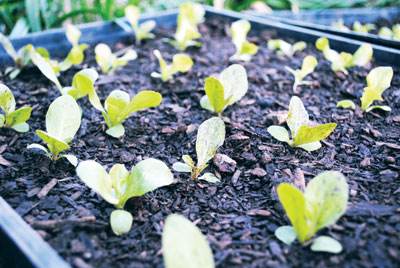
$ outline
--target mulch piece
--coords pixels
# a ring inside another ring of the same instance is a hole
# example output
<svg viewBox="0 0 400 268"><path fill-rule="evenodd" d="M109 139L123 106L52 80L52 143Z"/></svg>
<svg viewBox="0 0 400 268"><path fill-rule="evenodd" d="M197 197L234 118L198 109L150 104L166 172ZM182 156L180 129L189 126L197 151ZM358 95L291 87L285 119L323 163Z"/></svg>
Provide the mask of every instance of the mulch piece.
<svg viewBox="0 0 400 268"><path fill-rule="evenodd" d="M346 267L397 267L400 262L400 151L398 146L400 139L400 71L395 67L392 85L383 95L384 103L393 109L390 113L375 111L369 113L336 108L336 102L349 98L358 105L369 71L378 65L373 61L367 68L351 67L348 75L333 72L321 53L310 42L307 49L290 58L279 56L267 49L267 40L278 37L276 32L268 30L248 36L250 41L260 45L260 50L249 63L241 63L247 69L249 90L244 98L224 111L223 115L232 121L226 124L226 140L218 152L226 155L238 163L235 168L222 173L212 162L207 170L221 176L221 183L215 184L199 181L190 181L188 174L175 173L176 183L129 201L125 208L134 215L132 230L126 235L118 237L113 234L109 225L109 217L114 208L83 184L76 176L74 168L63 158L54 164L41 153L26 149L27 145L41 141L35 133L36 129L45 130L45 115L49 105L59 94L54 85L34 67L28 67L14 80L1 76L0 81L10 87L16 98L18 108L25 105L33 107L29 133L20 134L8 129L0 129L0 195L67 261L76 267L162 267L161 235L165 218L172 213L178 213L195 222L210 242L217 267L339 267L346 263ZM135 113L124 123L126 134L120 141L104 134L105 123L100 112L92 108L87 98L78 101L83 110L82 124L68 152L74 154L81 160L94 160L110 168L113 164L122 163L129 169L140 160L150 157L161 159L170 167L186 153L195 159L195 141L198 125L213 115L200 107L199 100L204 94L204 79L220 72L233 63L228 58L236 52L229 36L230 19L208 19L200 28L203 44L201 48L190 48L185 52L195 61L192 70L165 83L150 77L151 72L160 70L152 51L158 48L168 62L177 51L162 38L173 36L175 31L158 26L155 32L157 39L144 41L140 47L135 47L139 58L108 76L101 76L97 85L97 92L103 102L112 90L119 89L127 92L132 96L142 90L155 90L163 95L162 104L158 107ZM336 224L319 232L337 238L345 249L338 255L312 252L309 248L296 243L289 247L277 240L274 234L276 228L289 222L277 198L276 187L281 182L295 183L296 174L303 174L306 182L324 170L339 170L346 176L351 190L348 211ZM267 127L279 123L279 115L287 109L292 92L293 76L283 67L300 68L303 58L313 54L320 62L315 72L305 80L314 80L312 86L302 86L299 94L313 121L319 123L335 122L339 127L324 141L321 149L312 153L290 147L272 138L266 131ZM70 85L74 74L82 68L97 68L92 47L87 52L83 65L73 67L60 76L62 85ZM59 181L44 195L37 195L54 178ZM127 44L114 44L113 51L120 50L134 42Z"/></svg>

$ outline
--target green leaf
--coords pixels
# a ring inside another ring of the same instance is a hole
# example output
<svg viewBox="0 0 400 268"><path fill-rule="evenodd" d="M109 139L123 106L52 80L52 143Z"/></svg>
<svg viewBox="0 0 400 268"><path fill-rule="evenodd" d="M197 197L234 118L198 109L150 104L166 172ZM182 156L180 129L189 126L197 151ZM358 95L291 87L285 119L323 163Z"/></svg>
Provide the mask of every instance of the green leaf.
<svg viewBox="0 0 400 268"><path fill-rule="evenodd" d="M26 122L23 122L16 124L11 127L13 129L18 132L23 133L28 132L29 130L29 126Z"/></svg>
<svg viewBox="0 0 400 268"><path fill-rule="evenodd" d="M278 239L284 243L289 246L295 241L296 237L296 232L292 226L279 226L275 231L275 235Z"/></svg>
<svg viewBox="0 0 400 268"><path fill-rule="evenodd" d="M4 123L5 123L5 119L4 115L0 114L0 128L3 127Z"/></svg>
<svg viewBox="0 0 400 268"><path fill-rule="evenodd" d="M213 109L214 112L218 114L222 112L225 107L226 103L224 97L224 89L221 83L216 79L212 77L210 77L205 79L205 91L210 104Z"/></svg>
<svg viewBox="0 0 400 268"><path fill-rule="evenodd" d="M301 77L300 81L304 79L307 75L313 72L315 68L318 64L318 62L315 57L311 56L306 56L303 61L301 71Z"/></svg>
<svg viewBox="0 0 400 268"><path fill-rule="evenodd" d="M73 47L77 47L78 45L79 40L81 36L82 35L80 30L78 28L71 24L68 24L66 28L66 35L68 40L72 45Z"/></svg>
<svg viewBox="0 0 400 268"><path fill-rule="evenodd" d="M65 157L72 165L76 167L78 163L78 161L77 157L71 154L67 154L65 155L60 155L60 159L61 157Z"/></svg>
<svg viewBox="0 0 400 268"><path fill-rule="evenodd" d="M129 177L129 173L128 171L123 164L115 164L110 170L109 175L111 178L114 190L118 199L126 192L127 182Z"/></svg>
<svg viewBox="0 0 400 268"><path fill-rule="evenodd" d="M188 173L192 172L192 167L184 163L180 162L175 162L172 167L175 171L180 172L190 172Z"/></svg>
<svg viewBox="0 0 400 268"><path fill-rule="evenodd" d="M223 71L221 73L218 80L219 80L223 87L224 91L225 101L229 100L227 105L231 105L238 101L247 93L248 87L247 73L244 67L238 64L231 65Z"/></svg>
<svg viewBox="0 0 400 268"><path fill-rule="evenodd" d="M45 77L46 77L57 86L57 87L62 95L63 94L62 87L52 66L49 61L48 61L35 51L36 50L31 49L30 52L30 56L32 60L32 61L39 69Z"/></svg>
<svg viewBox="0 0 400 268"><path fill-rule="evenodd" d="M293 139L293 146L297 146L299 145L311 143L321 140L325 138L336 128L337 124L335 123L326 123L328 124L324 124L313 127L309 127L305 125L301 126L297 134Z"/></svg>
<svg viewBox="0 0 400 268"><path fill-rule="evenodd" d="M225 137L225 124L221 119L217 117L212 118L205 121L200 125L198 130L196 143L197 161L197 167L201 168L206 165L209 160L214 156L218 148L223 144Z"/></svg>
<svg viewBox="0 0 400 268"><path fill-rule="evenodd" d="M119 138L123 136L125 132L125 129L122 124L119 124L114 126L110 128L109 127L106 131L106 135L107 134L115 138Z"/></svg>
<svg viewBox="0 0 400 268"><path fill-rule="evenodd" d="M94 86L94 82L98 79L98 74L95 70L91 69L84 69L75 74L73 79L72 88L68 94L77 96L75 98L81 98L88 95L90 101L94 108L100 111L105 111L96 92Z"/></svg>
<svg viewBox="0 0 400 268"><path fill-rule="evenodd" d="M208 173L206 173L201 176L197 178L200 180L204 180L211 183L216 183L222 181L212 173L206 172Z"/></svg>
<svg viewBox="0 0 400 268"><path fill-rule="evenodd" d="M318 141L314 141L316 142L309 143L298 145L296 146L303 149L309 152L317 150L322 146L320 142Z"/></svg>
<svg viewBox="0 0 400 268"><path fill-rule="evenodd" d="M389 112L391 111L391 108L388 106L384 106L374 105L376 106L371 106L366 109L366 110L364 111L369 112L374 109L380 109L384 111Z"/></svg>
<svg viewBox="0 0 400 268"><path fill-rule="evenodd" d="M292 137L296 137L300 127L307 124L309 120L309 116L301 100L301 99L296 96L293 96L290 101L289 108L289 110L287 118L287 123L291 131L291 133Z"/></svg>
<svg viewBox="0 0 400 268"><path fill-rule="evenodd" d="M129 61L134 60L137 58L137 52L132 49L128 49L123 56L116 58L114 64L113 69L114 69L119 66L125 66Z"/></svg>
<svg viewBox="0 0 400 268"><path fill-rule="evenodd" d="M336 240L330 237L326 236L319 236L319 237L315 239L311 246L311 250L313 251L322 252L334 253L336 254L341 252L342 250L343 249L341 244Z"/></svg>
<svg viewBox="0 0 400 268"><path fill-rule="evenodd" d="M304 41L301 41L297 42L293 44L291 50L292 48L292 54L296 53L295 52L304 50L307 46L307 45Z"/></svg>
<svg viewBox="0 0 400 268"><path fill-rule="evenodd" d="M188 155L184 155L183 154L182 159L184 162L185 163L189 166L193 168L195 167L193 159Z"/></svg>
<svg viewBox="0 0 400 268"><path fill-rule="evenodd" d="M355 105L353 101L349 100L341 100L343 101L339 101L336 106L336 107L340 108L338 107L345 109L351 109L355 110Z"/></svg>
<svg viewBox="0 0 400 268"><path fill-rule="evenodd" d="M381 94L388 88L390 87L391 82L393 75L393 71L392 67L377 67L370 71L370 72L367 77L367 83L368 87L373 89Z"/></svg>
<svg viewBox="0 0 400 268"><path fill-rule="evenodd" d="M131 25L134 32L135 32L136 35L138 31L138 23L140 12L139 8L135 6L131 5L129 5L124 8L125 17Z"/></svg>
<svg viewBox="0 0 400 268"><path fill-rule="evenodd" d="M354 65L361 66L365 66L371 59L373 55L373 50L371 45L366 43L365 43L361 45L354 54L352 58L352 62Z"/></svg>
<svg viewBox="0 0 400 268"><path fill-rule="evenodd" d="M113 63L115 61L115 57L112 53L110 48L105 44L103 43L99 43L95 48L95 58L97 63L101 68L103 73L106 74L112 69Z"/></svg>
<svg viewBox="0 0 400 268"><path fill-rule="evenodd" d="M105 110L107 111L111 125L108 126L111 127L117 125L121 123L119 119L121 117L120 115L121 111L127 107L130 101L130 97L129 94L123 91L119 90L113 90L109 95L105 101Z"/></svg>
<svg viewBox="0 0 400 268"><path fill-rule="evenodd" d="M70 95L65 95L60 97L59 97L54 101L51 104L46 115L46 128L48 133L58 139L68 143L71 139L72 140L79 128L81 123L81 112L79 107L75 100Z"/></svg>
<svg viewBox="0 0 400 268"><path fill-rule="evenodd" d="M49 158L52 159L51 155L50 154L47 149L43 146L39 144L31 144L27 146L27 149L38 149L44 151Z"/></svg>
<svg viewBox="0 0 400 268"><path fill-rule="evenodd" d="M283 127L277 126L269 126L267 130L270 135L276 139L282 142L286 142L289 143L289 134L287 130Z"/></svg>
<svg viewBox="0 0 400 268"><path fill-rule="evenodd" d="M324 37L321 37L317 39L316 44L316 48L319 50L330 49L329 44L329 43L328 39Z"/></svg>
<svg viewBox="0 0 400 268"><path fill-rule="evenodd" d="M97 193L104 199L111 204L117 205L120 201L112 194L112 179L103 167L99 164L91 160L87 160L89 161L84 161L80 163L76 169L76 172L79 178L90 188Z"/></svg>
<svg viewBox="0 0 400 268"><path fill-rule="evenodd" d="M178 71L183 73L189 71L191 68L193 64L193 62L191 58L190 57L183 54L177 54L173 56L173 67L174 73Z"/></svg>
<svg viewBox="0 0 400 268"><path fill-rule="evenodd" d="M131 230L133 220L133 216L128 212L127 211L118 209L113 211L110 216L110 220L112 231L117 235L121 235L127 233Z"/></svg>
<svg viewBox="0 0 400 268"><path fill-rule="evenodd" d="M212 112L214 112L214 109L210 102L210 101L207 95L203 96L200 100L200 103L201 107Z"/></svg>
<svg viewBox="0 0 400 268"><path fill-rule="evenodd" d="M24 107L10 113L6 115L6 123L8 127L12 127L18 124L26 122L30 117L32 108L28 107ZM29 127L28 125L28 129L29 131Z"/></svg>
<svg viewBox="0 0 400 268"><path fill-rule="evenodd" d="M6 85L0 84L0 107L2 108L6 115L9 113L13 112L15 109L16 103L13 95L11 91Z"/></svg>
<svg viewBox="0 0 400 268"><path fill-rule="evenodd" d="M136 34L139 40L145 39L148 38L153 38L156 36L150 32L156 27L156 21L152 20L147 20L149 21L144 22L141 24L140 25L137 34Z"/></svg>
<svg viewBox="0 0 400 268"><path fill-rule="evenodd" d="M393 37L393 33L391 29L387 27L384 27L380 28L378 35L381 37L387 38L391 38Z"/></svg>
<svg viewBox="0 0 400 268"><path fill-rule="evenodd" d="M251 43L246 40L246 37L249 31L250 31L251 25L247 20L242 19L237 21L233 22L231 26L232 41L234 44L236 48L236 52L234 56L231 58L235 59L248 61L250 60L252 55L256 54L258 50L258 48L255 44Z"/></svg>
<svg viewBox="0 0 400 268"><path fill-rule="evenodd" d="M0 43L3 45L4 49L8 55L12 58L14 62L16 62L18 58L17 52L15 51L14 47L7 37L0 33Z"/></svg>
<svg viewBox="0 0 400 268"><path fill-rule="evenodd" d="M134 112L147 108L149 108L157 106L161 103L162 99L162 97L160 93L153 91L142 91L135 95L135 96L129 104L123 109L122 110L119 116L119 122L121 122L126 118L133 112Z"/></svg>
<svg viewBox="0 0 400 268"><path fill-rule="evenodd" d="M383 100L380 93L373 88L367 87L363 89L365 90L364 91L361 98L360 97L361 102L361 106L363 111L366 111L375 100L378 100L383 101Z"/></svg>
<svg viewBox="0 0 400 268"><path fill-rule="evenodd" d="M305 196L312 214L315 225L313 233L324 227L334 224L346 211L348 199L348 185L344 176L340 172L334 171L328 171L321 173L309 182L305 191Z"/></svg>
<svg viewBox="0 0 400 268"><path fill-rule="evenodd" d="M41 26L40 9L40 5L39 1L35 0L25 0L25 8L27 15L27 19L28 17L29 24L33 32L36 32L41 31Z"/></svg>
<svg viewBox="0 0 400 268"><path fill-rule="evenodd" d="M167 217L163 231L162 240L162 248L164 263L167 268L185 268L189 267L194 268L214 268L214 262L211 249L205 238L199 229L191 222L181 215L173 214Z"/></svg>
<svg viewBox="0 0 400 268"><path fill-rule="evenodd" d="M298 238L301 243L305 242L309 238L308 235L309 228L306 219L307 212L306 211L306 200L302 192L298 189L289 184L285 183L281 183L277 188L277 192L280 200L296 232Z"/></svg>

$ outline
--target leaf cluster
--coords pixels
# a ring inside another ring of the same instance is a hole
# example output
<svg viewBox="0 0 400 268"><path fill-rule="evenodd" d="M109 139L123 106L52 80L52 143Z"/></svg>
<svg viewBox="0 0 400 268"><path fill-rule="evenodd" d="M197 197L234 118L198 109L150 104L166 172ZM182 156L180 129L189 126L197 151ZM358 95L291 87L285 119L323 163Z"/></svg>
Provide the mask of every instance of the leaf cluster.
<svg viewBox="0 0 400 268"><path fill-rule="evenodd" d="M388 28L390 27L382 27L379 31L378 35L381 37L388 38L392 38L396 40L400 40L400 24L397 24L393 25L392 29Z"/></svg>
<svg viewBox="0 0 400 268"><path fill-rule="evenodd" d="M272 39L268 41L268 48L271 50L276 50L278 55L284 55L289 57L293 56L295 52L304 50L307 46L307 45L304 41L300 41L295 43L292 45L289 43L285 41L278 39Z"/></svg>
<svg viewBox="0 0 400 268"><path fill-rule="evenodd" d="M362 33L367 33L372 30L375 30L377 26L371 23L364 24L364 25L358 21L355 21L353 24L353 29L355 32Z"/></svg>
<svg viewBox="0 0 400 268"><path fill-rule="evenodd" d="M157 78L161 78L163 82L170 80L173 76L175 74L178 72L184 73L189 71L192 67L193 63L192 59L188 56L183 54L175 54L173 57L172 64L167 64L163 58L159 50L154 50L153 52L159 62L160 68L161 73L153 72L151 74L152 77Z"/></svg>
<svg viewBox="0 0 400 268"><path fill-rule="evenodd" d="M390 112L391 108L387 106L378 106L380 105L371 106L375 100L383 101L382 96L381 96L386 89L390 87L391 82L393 75L393 69L390 67L377 67L370 71L366 79L367 81L367 87L365 87L361 99L361 104L362 110L368 112L376 108L378 108Z"/></svg>
<svg viewBox="0 0 400 268"><path fill-rule="evenodd" d="M332 27L345 32L349 32L350 30L349 28L344 25L344 21L343 18L341 18L336 22L332 23Z"/></svg>
<svg viewBox="0 0 400 268"><path fill-rule="evenodd" d="M140 9L137 7L132 5L128 5L130 6L125 7L124 14L125 12L125 17L129 22L135 34L136 42L136 44L140 44L141 40L149 38L154 38L155 36L151 31L155 28L156 24L157 23L153 20L149 20L139 25L138 20L139 22Z"/></svg>
<svg viewBox="0 0 400 268"><path fill-rule="evenodd" d="M310 81L302 81L305 77L313 72L315 68L318 64L318 62L315 57L309 55L304 58L303 61L301 69L298 69L294 70L287 66L285 66L285 67L289 72L293 74L295 81L293 87L293 91L296 92L297 87L300 85L307 85L313 83Z"/></svg>
<svg viewBox="0 0 400 268"><path fill-rule="evenodd" d="M234 60L250 61L252 56L256 54L258 50L258 48L255 44L250 42L246 40L246 37L251 28L251 24L246 20L241 19L232 23L231 28L232 41L236 49L236 53L230 58Z"/></svg>
<svg viewBox="0 0 400 268"><path fill-rule="evenodd" d="M110 48L110 47L103 43L99 43L95 48L95 52L96 56L95 57L97 63L101 68L103 73L106 74L113 73L117 67L121 66L125 66L128 62L128 61L135 60L137 57L137 52L132 49L128 49L123 56L119 57L117 55L113 54Z"/></svg>

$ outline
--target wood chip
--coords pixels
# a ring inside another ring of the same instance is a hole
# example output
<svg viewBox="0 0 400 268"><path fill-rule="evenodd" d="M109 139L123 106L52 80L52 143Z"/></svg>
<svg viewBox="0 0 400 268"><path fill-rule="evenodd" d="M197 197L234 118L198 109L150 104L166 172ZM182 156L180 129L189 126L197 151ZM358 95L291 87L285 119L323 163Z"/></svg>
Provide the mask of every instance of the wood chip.
<svg viewBox="0 0 400 268"><path fill-rule="evenodd" d="M79 218L73 219L61 219L44 221L40 221L34 222L31 224L33 228L37 229L48 230L52 230L62 228L62 226L68 225L81 226L86 226L87 224L95 222L96 218L95 216L88 216L86 217Z"/></svg>
<svg viewBox="0 0 400 268"><path fill-rule="evenodd" d="M306 187L305 184L305 180L303 171L299 168L296 168L294 176L294 186L295 186L300 189L300 190L304 192Z"/></svg>
<svg viewBox="0 0 400 268"><path fill-rule="evenodd" d="M392 143L382 142L376 142L376 145L381 146L385 145L386 146L393 149L400 149L400 145Z"/></svg>
<svg viewBox="0 0 400 268"><path fill-rule="evenodd" d="M271 212L267 210L251 210L247 212L247 215L254 216L270 216L271 214Z"/></svg>
<svg viewBox="0 0 400 268"><path fill-rule="evenodd" d="M40 199L47 195L52 188L57 184L58 180L54 178L51 181L43 187L37 195L38 198Z"/></svg>
<svg viewBox="0 0 400 268"><path fill-rule="evenodd" d="M5 159L0 155L0 165L7 166L7 167L12 165L9 161Z"/></svg>

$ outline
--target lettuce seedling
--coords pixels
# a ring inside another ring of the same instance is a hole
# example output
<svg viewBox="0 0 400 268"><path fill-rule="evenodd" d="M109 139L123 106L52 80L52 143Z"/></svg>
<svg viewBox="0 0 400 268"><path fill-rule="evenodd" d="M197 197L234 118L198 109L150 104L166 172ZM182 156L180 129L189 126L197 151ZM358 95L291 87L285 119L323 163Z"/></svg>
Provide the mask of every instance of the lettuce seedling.
<svg viewBox="0 0 400 268"><path fill-rule="evenodd" d="M356 107L353 101L349 100L342 100L338 102L336 106L336 107L340 108L338 107L345 109L350 109L355 110Z"/></svg>
<svg viewBox="0 0 400 268"><path fill-rule="evenodd" d="M309 116L300 98L294 95L291 99L289 106L289 110L286 122L289 127L292 139L289 138L289 133L284 127L272 125L267 130L271 136L280 141L288 143L291 147L299 147L307 151L313 151L318 149L321 147L321 143L319 141L325 138L336 128L337 124L335 123L329 123L320 125L313 127L308 127L307 125L309 121Z"/></svg>
<svg viewBox="0 0 400 268"><path fill-rule="evenodd" d="M158 60L160 65L160 69L161 73L153 72L151 74L152 77L157 78L161 78L163 82L170 80L175 73L179 72L183 73L188 72L191 68L193 64L193 63L192 59L188 56L183 54L177 54L173 56L173 59L172 64L167 64L164 60L159 50L154 50L153 52L156 57Z"/></svg>
<svg viewBox="0 0 400 268"><path fill-rule="evenodd" d="M346 74L348 73L346 69L355 65L360 66L365 66L371 59L373 54L373 50L371 45L366 43L362 44L356 51L353 55L349 53L343 52L339 53L336 51L330 48L328 39L324 37L320 37L316 42L316 48L323 51L324 56L327 60L331 62L331 67L333 71L341 71Z"/></svg>
<svg viewBox="0 0 400 268"><path fill-rule="evenodd" d="M391 111L391 108L387 106L378 106L380 105L371 106L374 101L377 100L383 101L382 96L381 96L386 89L390 87L391 82L393 75L393 69L390 67L377 67L370 71L366 79L367 81L367 87L365 87L361 98L361 102L362 110L368 112L372 110L377 108L381 109L385 111Z"/></svg>
<svg viewBox="0 0 400 268"><path fill-rule="evenodd" d="M313 237L318 230L333 224L345 213L347 207L348 197L348 192L349 188L345 178L340 172L334 171L327 171L318 175L308 183L305 193L288 183L281 183L277 188L277 193L282 204L293 227L286 226L280 227L275 232L278 238L287 244L291 244L295 238L291 233L293 229L300 243L304 243ZM316 245L310 246L314 250L322 250L337 253L341 251L341 247L337 248L337 246L331 249L327 248L320 244L330 243L332 241L320 241L320 239L315 241Z"/></svg>
<svg viewBox="0 0 400 268"><path fill-rule="evenodd" d="M332 27L342 31L349 32L350 30L349 28L344 25L344 22L342 18L341 18L336 22L335 22L331 25Z"/></svg>
<svg viewBox="0 0 400 268"><path fill-rule="evenodd" d="M84 44L78 44L80 38L82 34L80 30L71 24L68 24L66 30L66 36L69 42L71 43L72 47L69 53L64 61L66 61L72 65L74 65L81 64L84 58L84 51L87 47L87 44L83 43Z"/></svg>
<svg viewBox="0 0 400 268"><path fill-rule="evenodd" d="M233 22L231 26L232 41L234 44L236 49L236 53L230 58L234 60L250 61L252 56L256 54L258 50L258 48L255 44L250 42L246 40L246 37L251 28L251 24L246 20L241 20Z"/></svg>
<svg viewBox="0 0 400 268"><path fill-rule="evenodd" d="M397 24L393 26L392 29L391 29L387 27L382 27L379 31L379 36L386 38L392 38L396 40L400 40L400 24Z"/></svg>
<svg viewBox="0 0 400 268"><path fill-rule="evenodd" d="M294 70L287 66L284 67L295 76L295 81L293 87L293 91L296 92L297 87L300 85L308 85L313 83L310 81L302 81L305 77L313 72L318 63L318 62L315 57L311 56L308 56L303 59L303 61L301 69L298 69Z"/></svg>
<svg viewBox="0 0 400 268"><path fill-rule="evenodd" d="M132 224L132 215L123 209L127 201L131 198L137 196L141 196L160 187L168 185L173 182L173 175L167 166L160 160L150 158L141 161L128 172L124 165L120 164L115 164L108 173L101 165L94 161L90 160L81 162L78 166L76 170L77 175L85 184L109 203L114 205L117 208L111 213L110 218L111 225L113 232L118 235L129 232Z"/></svg>
<svg viewBox="0 0 400 268"><path fill-rule="evenodd" d="M49 151L43 146L39 144L32 144L28 145L27 149L39 149L45 152L48 157L54 161L56 161L60 158L65 157L72 165L77 166L77 159L74 155L68 154L64 155L60 155L61 152L70 148L68 144L73 139L81 124L81 112L78 105L72 96L65 95L59 97L51 103L46 115L46 132L40 130L36 130L37 135L47 144Z"/></svg>
<svg viewBox="0 0 400 268"><path fill-rule="evenodd" d="M103 43L99 43L95 48L95 52L96 56L95 56L97 64L101 67L102 71L104 74L113 73L118 66L124 66L129 62L127 61L135 60L137 57L137 52L132 49L127 50L123 56L119 57L112 53L110 47Z"/></svg>
<svg viewBox="0 0 400 268"><path fill-rule="evenodd" d="M364 25L359 22L360 21L355 21L353 24L353 30L359 33L367 33L372 30L376 29L376 26L374 24L368 23Z"/></svg>
<svg viewBox="0 0 400 268"><path fill-rule="evenodd" d="M268 41L268 48L271 50L276 50L278 55L284 55L289 57L293 56L295 52L304 50L307 46L306 42L301 41L297 42L292 45L285 41L277 39L273 39Z"/></svg>
<svg viewBox="0 0 400 268"><path fill-rule="evenodd" d="M226 107L233 104L242 98L246 93L248 89L248 84L247 75L246 71L244 67L238 64L233 64L227 68L220 74L218 79L211 77L205 79L205 89L206 95L201 98L200 103L203 108L213 112L219 115L223 112Z"/></svg>
<svg viewBox="0 0 400 268"><path fill-rule="evenodd" d="M204 20L205 11L201 4L189 2L180 5L179 12L177 19L177 28L176 32L174 36L175 40L170 40L170 43L176 47L179 51L185 51L187 47L191 46L195 46L200 47L201 43L193 40L202 37L196 26Z"/></svg>
<svg viewBox="0 0 400 268"><path fill-rule="evenodd" d="M135 34L136 42L137 45L139 45L142 39L153 38L156 36L150 32L155 28L156 24L157 23L153 20L149 20L139 25L138 22L139 21L140 9L135 6L131 5L126 7L124 11L125 15L125 17L129 22Z"/></svg>
<svg viewBox="0 0 400 268"><path fill-rule="evenodd" d="M162 248L164 263L166 268L184 268L188 267L195 268L215 268L212 251L205 237L197 227L190 221L183 216L176 214L172 214L167 217L163 231L162 238Z"/></svg>
<svg viewBox="0 0 400 268"><path fill-rule="evenodd" d="M130 102L130 98L129 94L120 90L113 90L109 95L105 101L105 106L101 108L102 113L108 127L106 131L107 134L113 137L118 138L124 135L125 130L122 124L127 117L132 113L143 109L158 106L161 102L163 97L159 93L152 91L140 91Z"/></svg>
<svg viewBox="0 0 400 268"><path fill-rule="evenodd" d="M29 126L26 122L30 117L32 108L28 107L21 108L15 111L16 102L14 96L11 91L6 85L0 84L0 108L4 111L4 115L0 114L0 128L4 126L5 127L11 128L18 132L25 132L29 131Z"/></svg>
<svg viewBox="0 0 400 268"><path fill-rule="evenodd" d="M221 118L214 117L203 122L199 127L197 135L196 144L197 161L197 165L195 166L194 162L189 155L183 155L182 159L185 163L177 162L173 164L173 170L180 172L190 172L192 180L196 179L201 173L208 165L207 162L213 158L218 148L224 143L225 135L225 125ZM205 173L204 175L198 178L212 182L216 182L220 180L217 177L211 173Z"/></svg>

